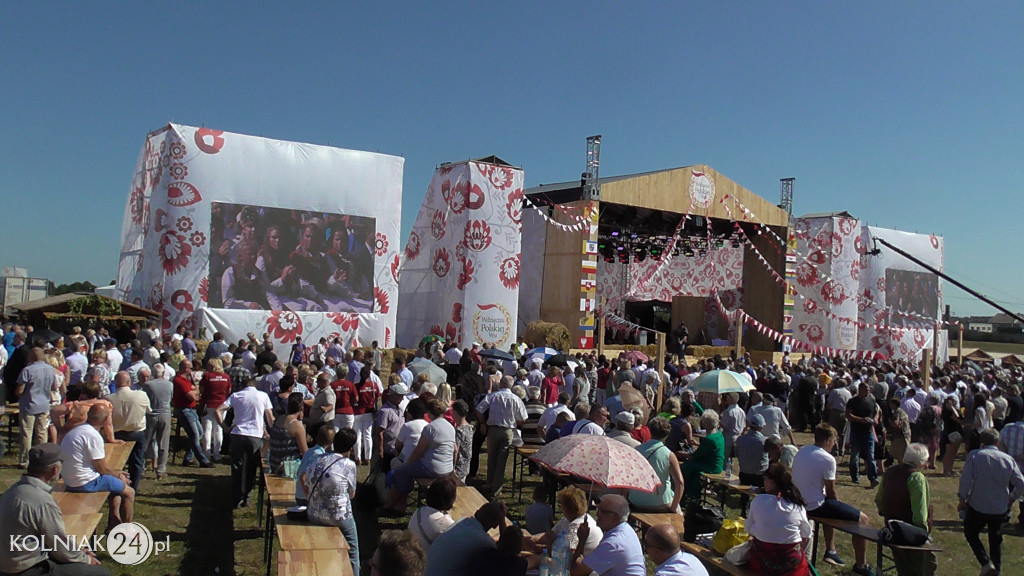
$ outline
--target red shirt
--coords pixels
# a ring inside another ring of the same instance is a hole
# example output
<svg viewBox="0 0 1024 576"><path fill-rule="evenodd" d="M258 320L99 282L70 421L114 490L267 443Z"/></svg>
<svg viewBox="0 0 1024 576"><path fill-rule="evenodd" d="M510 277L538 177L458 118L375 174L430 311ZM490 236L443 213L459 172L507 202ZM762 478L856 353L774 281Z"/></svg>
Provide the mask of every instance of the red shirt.
<svg viewBox="0 0 1024 576"><path fill-rule="evenodd" d="M556 403L560 392L560 388L564 383L561 377L548 377L543 380L541 388L543 402L548 405Z"/></svg>
<svg viewBox="0 0 1024 576"><path fill-rule="evenodd" d="M211 409L217 409L227 398L231 393L232 384L230 376L223 372L208 372L204 373L203 377L199 384L201 395L201 403Z"/></svg>
<svg viewBox="0 0 1024 576"><path fill-rule="evenodd" d="M651 434L648 425L644 425L630 431L630 435L636 440L641 443L644 443L651 440Z"/></svg>
<svg viewBox="0 0 1024 576"><path fill-rule="evenodd" d="M346 379L340 379L330 384L336 395L335 408L335 414L351 415L355 414L354 404L358 403L358 393L353 382Z"/></svg>
<svg viewBox="0 0 1024 576"><path fill-rule="evenodd" d="M607 367L602 367L597 370L597 389L605 390L608 382L611 375L611 369Z"/></svg>
<svg viewBox="0 0 1024 576"><path fill-rule="evenodd" d="M188 394L193 390L194 384L190 378L183 374L177 374L173 380L172 407L178 409L191 408L195 408L197 404Z"/></svg>
<svg viewBox="0 0 1024 576"><path fill-rule="evenodd" d="M353 412L358 415L374 413L377 401L381 396L374 382L370 379L366 379L358 391L358 399L359 405Z"/></svg>

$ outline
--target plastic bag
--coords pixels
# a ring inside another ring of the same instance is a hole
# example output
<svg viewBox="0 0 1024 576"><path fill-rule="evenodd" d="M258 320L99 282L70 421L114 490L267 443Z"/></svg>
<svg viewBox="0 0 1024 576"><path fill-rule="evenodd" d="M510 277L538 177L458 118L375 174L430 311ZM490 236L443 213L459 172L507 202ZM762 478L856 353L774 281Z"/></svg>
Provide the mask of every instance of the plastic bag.
<svg viewBox="0 0 1024 576"><path fill-rule="evenodd" d="M728 549L724 555L725 561L737 566L745 564L749 562L752 545L752 541L748 538L746 541L733 547Z"/></svg>
<svg viewBox="0 0 1024 576"><path fill-rule="evenodd" d="M743 519L727 519L723 521L722 526L715 535L712 544L712 548L720 554L724 554L732 548L747 541L750 536L745 532Z"/></svg>

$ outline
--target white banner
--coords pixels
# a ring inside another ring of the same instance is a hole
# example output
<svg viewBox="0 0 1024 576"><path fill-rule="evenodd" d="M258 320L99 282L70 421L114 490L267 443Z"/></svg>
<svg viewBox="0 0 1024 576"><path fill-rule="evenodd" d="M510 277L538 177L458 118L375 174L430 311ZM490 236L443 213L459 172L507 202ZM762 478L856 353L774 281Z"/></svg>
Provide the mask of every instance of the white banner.
<svg viewBox="0 0 1024 576"><path fill-rule="evenodd" d="M492 344L505 351L515 340L517 327L523 196L523 171L515 168L473 161L441 166L434 174L406 246L400 280L399 345L412 348L427 334L450 337L463 348L474 342Z"/></svg>
<svg viewBox="0 0 1024 576"><path fill-rule="evenodd" d="M398 291L397 278L403 159L393 156L276 140L172 124L148 135L141 154L125 212L117 287L120 297L162 311L164 331L183 325L194 330L201 325L234 341L251 332L268 335L279 344L288 344L301 335L306 341L339 334L348 346L379 340L385 347L393 344Z"/></svg>

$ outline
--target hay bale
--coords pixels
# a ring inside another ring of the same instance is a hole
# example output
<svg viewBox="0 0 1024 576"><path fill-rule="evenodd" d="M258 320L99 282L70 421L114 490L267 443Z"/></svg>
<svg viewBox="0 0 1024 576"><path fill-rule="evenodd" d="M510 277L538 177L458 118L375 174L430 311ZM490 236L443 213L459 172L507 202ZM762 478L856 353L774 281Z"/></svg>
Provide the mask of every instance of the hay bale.
<svg viewBox="0 0 1024 576"><path fill-rule="evenodd" d="M532 347L541 347L545 346L553 348L560 351L566 351L570 349L572 344L572 340L568 328L564 325L560 323L551 323L538 320L530 323L527 327L524 336L525 340Z"/></svg>
<svg viewBox="0 0 1024 576"><path fill-rule="evenodd" d="M687 356L692 356L701 359L712 358L717 355L727 358L731 355L734 350L734 346L713 346L701 345L699 346L694 345L685 347L684 354ZM741 347L741 354L745 352L745 348Z"/></svg>

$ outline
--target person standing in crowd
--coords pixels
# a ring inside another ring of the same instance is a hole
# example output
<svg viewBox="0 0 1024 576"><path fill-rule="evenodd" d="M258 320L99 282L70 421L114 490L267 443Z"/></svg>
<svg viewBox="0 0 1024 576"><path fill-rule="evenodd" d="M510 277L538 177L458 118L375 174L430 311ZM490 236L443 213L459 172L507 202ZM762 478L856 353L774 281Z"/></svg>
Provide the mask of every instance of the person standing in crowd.
<svg viewBox="0 0 1024 576"><path fill-rule="evenodd" d="M5 519L0 524L0 540L10 543L16 538L38 538L43 546L28 547L0 546L0 574L52 574L56 576L109 576L112 572L101 565L93 552L66 546L68 539L62 512L51 494L51 485L60 476L62 469L60 445L51 443L43 443L30 448L26 473L0 496L0 518Z"/></svg>
<svg viewBox="0 0 1024 576"><path fill-rule="evenodd" d="M231 365L226 372L231 381L231 393L239 391L243 389L248 381L253 377L252 369L245 366L245 353L250 353L247 349L246 352L241 355L233 357L231 361Z"/></svg>
<svg viewBox="0 0 1024 576"><path fill-rule="evenodd" d="M733 391L724 395L724 400L725 408L721 415L721 431L724 439L725 463L725 467L732 470L732 459L734 456L734 444L746 427L746 416L743 410L738 405L739 395Z"/></svg>
<svg viewBox="0 0 1024 576"><path fill-rule="evenodd" d="M872 489L878 485L878 474L874 456L875 440L873 428L877 421L878 412L875 400L869 393L869 388L866 382L862 382L857 386L858 394L846 402L845 419L849 422L850 432L850 473L852 481L857 485L860 475L860 458L864 459L867 466L867 475Z"/></svg>
<svg viewBox="0 0 1024 576"><path fill-rule="evenodd" d="M464 482L469 472L473 451L473 445L474 427L468 420L470 409L467 403L460 399L453 403L451 409L456 436L456 446L457 454L454 469L454 473L460 482Z"/></svg>
<svg viewBox="0 0 1024 576"><path fill-rule="evenodd" d="M959 499L958 510L964 512L963 527L965 537L982 568L981 576L993 576L1000 573L1002 562L1002 525L1011 512L1012 503L1024 496L1024 477L1014 458L998 449L999 432L990 427L979 431L980 448L968 453L960 478L958 494ZM989 546L987 553L980 539L980 531L987 527Z"/></svg>
<svg viewBox="0 0 1024 576"><path fill-rule="evenodd" d="M928 483L922 471L925 467L928 457L928 449L923 443L913 443L907 447L902 463L887 468L875 497L875 502L879 513L887 523L891 519L899 520L931 532L933 516ZM931 576L937 570L937 560L934 553L911 551L893 547L892 552L899 576Z"/></svg>
<svg viewBox="0 0 1024 576"><path fill-rule="evenodd" d="M374 431L376 456L380 459L382 472L388 473L391 469L391 463L397 454L396 449L396 443L404 422L403 414L399 410L399 405L408 391L397 374L391 374L390 383L385 395L385 402L375 416Z"/></svg>
<svg viewBox="0 0 1024 576"><path fill-rule="evenodd" d="M303 413L303 405L302 394L298 392L292 392L287 397L284 413L278 415L268 431L269 441L269 447L267 455L267 464L271 474L283 474L285 461L294 460L300 460L307 448L306 430L302 423Z"/></svg>
<svg viewBox="0 0 1024 576"><path fill-rule="evenodd" d="M707 570L698 558L686 552L681 551L679 547L680 536L674 527L669 524L658 524L650 528L645 535L645 540L648 556L655 565L654 576L708 576Z"/></svg>
<svg viewBox="0 0 1024 576"><path fill-rule="evenodd" d="M168 456L171 421L171 402L173 394L173 384L163 376L165 368L161 362L153 366L153 378L148 378L141 383L142 391L146 394L149 401L150 410L146 415L145 442L146 452L146 458L153 462L153 469L158 481L166 475L166 467Z"/></svg>
<svg viewBox="0 0 1024 576"><path fill-rule="evenodd" d="M224 427L224 417L230 408L233 412L233 420L230 445L231 459L232 503L235 508L248 506L251 491L255 484L257 467L260 463L260 455L265 431L273 422L273 411L269 396L256 388L254 379L250 379L241 391L233 393L218 408L215 413L219 424Z"/></svg>
<svg viewBox="0 0 1024 576"><path fill-rule="evenodd" d="M784 574L788 576L807 576L811 574L805 551L811 535L811 526L807 517L804 501L794 486L791 472L787 466L777 463L771 465L765 473L763 481L764 492L754 497L748 513L745 527L751 539L750 570L755 576L772 576Z"/></svg>
<svg viewBox="0 0 1024 576"><path fill-rule="evenodd" d="M309 415L306 419L307 430L311 436L315 437L317 429L322 426L329 425L333 431L333 420L335 413L335 407L336 397L333 388L330 386L331 380L328 374L322 372L316 376L316 390L313 404L310 410Z"/></svg>
<svg viewBox="0 0 1024 576"><path fill-rule="evenodd" d="M897 398L892 398L888 400L890 409L886 421L886 425L887 431L891 439L890 444L890 453L892 458L898 463L902 463L905 451L910 442L911 434L909 418L905 411L900 407L901 401Z"/></svg>
<svg viewBox="0 0 1024 576"><path fill-rule="evenodd" d="M210 460L216 462L220 460L223 437L223 430L216 420L216 411L232 392L233 384L230 377L223 371L222 359L214 358L207 363L208 368L199 382L200 398L198 405L198 412L202 414L201 418L202 430L202 445L205 456Z"/></svg>
<svg viewBox="0 0 1024 576"><path fill-rule="evenodd" d="M360 574L359 543L357 528L352 509L352 500L356 495L357 477L356 464L349 458L356 439L355 431L349 428L342 428L334 436L334 452L320 457L312 471L308 476L313 479L307 483L308 507L308 516L311 521L319 524L338 527L344 536L349 546L349 557L352 564L353 574Z"/></svg>
<svg viewBox="0 0 1024 576"><path fill-rule="evenodd" d="M357 404L353 409L354 416L353 421L357 437L356 445L353 451L354 460L357 464L369 465L372 453L372 431L376 406L381 397L379 390L371 375L373 375L371 366L367 365L362 368L359 378L359 383L355 386L357 394Z"/></svg>
<svg viewBox="0 0 1024 576"><path fill-rule="evenodd" d="M127 442L134 442L128 462L128 469L131 486L138 493L145 466L146 432L146 417L151 410L149 398L143 390L131 390L128 372L118 372L115 376L116 391L105 399L112 405L111 419L115 438ZM139 371L139 382L144 383L149 380L150 372L149 366Z"/></svg>
<svg viewBox="0 0 1024 576"><path fill-rule="evenodd" d="M228 345L224 341L224 336L220 331L214 333L213 340L207 347L204 355L203 364L207 364L211 358L219 358L225 353L229 352ZM186 358L188 355L186 352Z"/></svg>
<svg viewBox="0 0 1024 576"><path fill-rule="evenodd" d="M1020 470L1024 473L1024 422L1020 421L1007 422L1000 432L1000 448L1014 459L1017 463ZM1020 503L1020 513L1018 516L1018 524L1024 524L1024 499Z"/></svg>
<svg viewBox="0 0 1024 576"><path fill-rule="evenodd" d="M846 447L846 429L847 425L846 412L846 407L848 403L853 397L845 382L842 378L836 378L832 384L832 388L828 393L826 400L827 417L827 421L832 428L836 431L837 437L836 447L837 451L835 455L841 458L844 456Z"/></svg>
<svg viewBox="0 0 1024 576"><path fill-rule="evenodd" d="M668 420L656 416L649 425L651 439L636 448L650 464L661 482L661 486L651 493L630 489L628 498L630 503L638 509L650 511L669 512L680 512L679 505L683 495L683 478L677 457L664 443L671 429Z"/></svg>
<svg viewBox="0 0 1024 576"><path fill-rule="evenodd" d="M355 423L355 406L358 402L358 392L354 383L349 377L358 378L358 373L352 374L348 365L344 364L338 366L336 371L337 379L330 384L335 394L334 411L335 409L334 426L336 432L342 428L349 428L354 429Z"/></svg>
<svg viewBox="0 0 1024 576"><path fill-rule="evenodd" d="M183 460L183 466L192 466L195 458L199 460L201 468L210 468L214 465L206 457L201 446L201 440L202 436L197 408L200 391L193 378L190 362L186 360L181 362L179 371L173 381L174 389L172 399L172 404L177 421L184 425L189 441Z"/></svg>
<svg viewBox="0 0 1024 576"><path fill-rule="evenodd" d="M499 390L488 395L475 407L480 421L486 421L488 460L487 481L485 492L493 496L499 495L504 482L505 470L516 427L526 421L527 415L524 402L511 392L513 377L506 375L501 378Z"/></svg>
<svg viewBox="0 0 1024 576"><path fill-rule="evenodd" d="M43 348L35 347L28 351L29 362L17 376L15 392L18 398L21 453L18 465L21 469L26 469L29 461L29 452L32 446L47 442L47 432L50 420L50 393L56 384L56 375L53 369L45 360Z"/></svg>
<svg viewBox="0 0 1024 576"><path fill-rule="evenodd" d="M836 461L831 453L837 442L837 431L829 424L819 424L814 430L814 444L802 447L794 458L793 469L793 482L806 504L807 516L812 519L817 517L858 522L865 524L869 521L868 517L852 506L838 500L835 487ZM867 541L863 537L854 536L852 541L855 554L855 565L852 572L861 576L874 576L874 571L866 562ZM824 561L837 566L845 565L835 548L835 530L827 525L823 527L826 546Z"/></svg>

